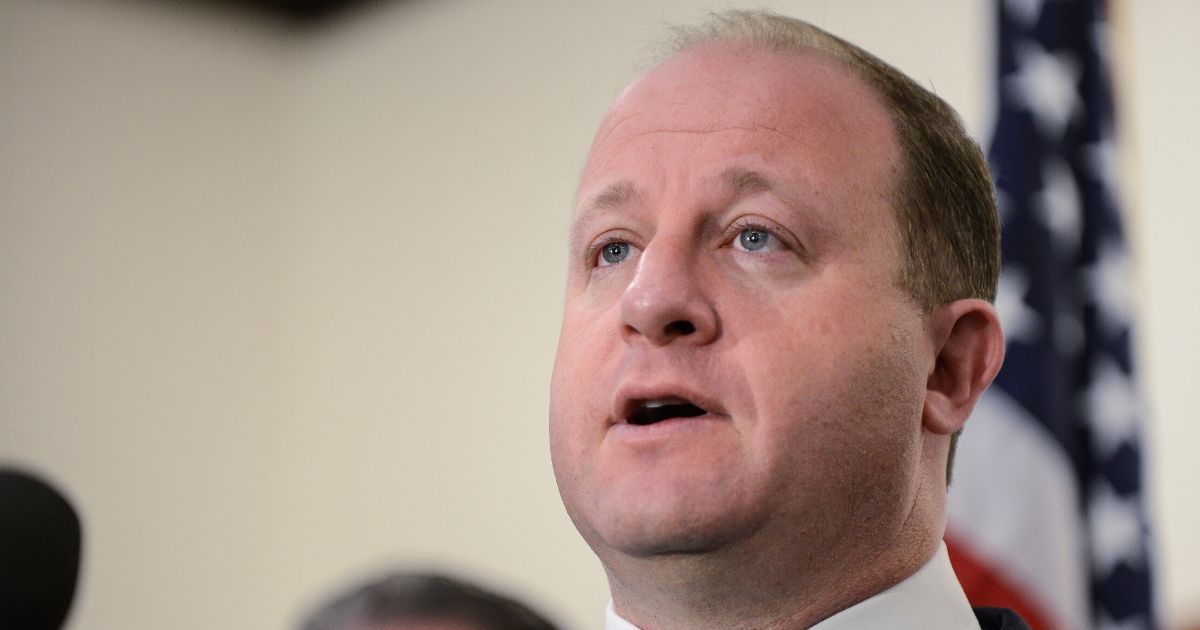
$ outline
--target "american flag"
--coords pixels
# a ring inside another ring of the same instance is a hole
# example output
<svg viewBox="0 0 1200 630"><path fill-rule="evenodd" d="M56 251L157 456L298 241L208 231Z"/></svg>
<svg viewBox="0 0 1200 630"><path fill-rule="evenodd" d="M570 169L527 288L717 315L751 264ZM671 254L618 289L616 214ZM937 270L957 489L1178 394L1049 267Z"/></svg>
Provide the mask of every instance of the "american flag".
<svg viewBox="0 0 1200 630"><path fill-rule="evenodd" d="M1113 629L1155 629L1142 480L1143 463L1139 427L1145 415L1132 370L1131 331L1132 294L1116 186L1113 109L1104 3L1098 0L998 0L998 119L989 154L996 182L1003 229L1003 266L997 303L1008 341L1005 366L965 428L950 496L947 541L955 567L973 604L1015 607L1036 630Z"/></svg>

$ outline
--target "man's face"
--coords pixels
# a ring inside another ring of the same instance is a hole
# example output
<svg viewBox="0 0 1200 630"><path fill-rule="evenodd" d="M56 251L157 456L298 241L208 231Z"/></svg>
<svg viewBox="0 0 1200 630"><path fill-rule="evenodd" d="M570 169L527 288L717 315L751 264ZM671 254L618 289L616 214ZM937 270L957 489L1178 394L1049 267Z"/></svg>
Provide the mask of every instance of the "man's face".
<svg viewBox="0 0 1200 630"><path fill-rule="evenodd" d="M924 388L933 363L921 313L896 284L901 256L890 186L900 166L894 128L875 94L837 62L814 54L775 54L711 43L665 61L623 93L600 127L582 177L572 227L565 313L552 385L551 451L559 488L570 517L603 560L611 550L638 557L664 553L710 551L740 541L766 537L819 550L848 535L898 528L912 506L917 476Z"/></svg>

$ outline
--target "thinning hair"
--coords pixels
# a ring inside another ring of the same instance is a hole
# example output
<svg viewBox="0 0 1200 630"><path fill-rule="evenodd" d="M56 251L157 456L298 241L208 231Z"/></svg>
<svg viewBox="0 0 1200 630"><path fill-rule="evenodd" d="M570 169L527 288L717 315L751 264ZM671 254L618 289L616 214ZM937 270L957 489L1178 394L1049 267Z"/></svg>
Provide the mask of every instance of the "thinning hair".
<svg viewBox="0 0 1200 630"><path fill-rule="evenodd" d="M804 21L764 11L737 10L712 14L697 26L677 27L661 48L660 59L709 43L737 43L775 53L819 53L842 62L850 72L868 84L879 96L894 125L901 153L900 170L893 184L892 197L903 252L898 284L925 311L958 299L979 298L994 303L1000 265L1000 227L993 184L988 164L976 142L969 136L958 114L942 99L875 55L853 44ZM946 474L949 482L958 431L952 436Z"/></svg>
<svg viewBox="0 0 1200 630"><path fill-rule="evenodd" d="M398 623L453 621L472 624L483 630L556 630L555 626L526 605L464 581L443 575L423 573L393 573L361 584L325 603L305 620L299 630L356 630Z"/></svg>
<svg viewBox="0 0 1200 630"><path fill-rule="evenodd" d="M969 136L957 112L942 99L870 52L804 21L765 11L736 10L712 14L700 25L677 27L662 47L660 59L706 43L723 42L738 43L776 53L817 52L842 62L850 71L874 89L892 118L902 153L902 164L893 192L896 213L906 253L901 270L900 285L925 309L970 296L994 302L1000 263L999 226L994 190L989 167L976 142Z"/></svg>

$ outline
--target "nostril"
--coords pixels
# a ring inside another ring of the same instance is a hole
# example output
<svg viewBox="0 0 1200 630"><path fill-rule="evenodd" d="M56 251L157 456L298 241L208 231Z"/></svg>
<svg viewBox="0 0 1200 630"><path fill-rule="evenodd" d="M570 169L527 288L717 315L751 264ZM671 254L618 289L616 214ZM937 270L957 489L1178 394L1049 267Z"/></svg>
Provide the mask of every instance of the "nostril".
<svg viewBox="0 0 1200 630"><path fill-rule="evenodd" d="M691 322L686 320L676 320L666 325L665 332L670 336L684 336L692 334L696 331L695 325Z"/></svg>

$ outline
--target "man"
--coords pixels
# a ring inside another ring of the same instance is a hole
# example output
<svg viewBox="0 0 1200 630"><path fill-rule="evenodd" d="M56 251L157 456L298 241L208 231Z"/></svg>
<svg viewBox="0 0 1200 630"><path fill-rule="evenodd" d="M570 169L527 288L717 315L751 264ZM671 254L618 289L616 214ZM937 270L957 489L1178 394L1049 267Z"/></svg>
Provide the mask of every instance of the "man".
<svg viewBox="0 0 1200 630"><path fill-rule="evenodd" d="M524 605L463 581L439 575L419 573L395 573L366 583L338 596L310 615L302 626L302 630L555 630L555 626Z"/></svg>
<svg viewBox="0 0 1200 630"><path fill-rule="evenodd" d="M604 565L612 593L608 628L753 628L1019 628L1025 625L1004 611L971 612L941 544L953 439L1002 363L1003 341L993 301L999 264L998 223L988 166L949 106L877 58L804 22L764 13L732 11L677 36L673 53L623 91L601 123L581 177L572 224L565 313L552 384L550 438L555 475L568 514Z"/></svg>

